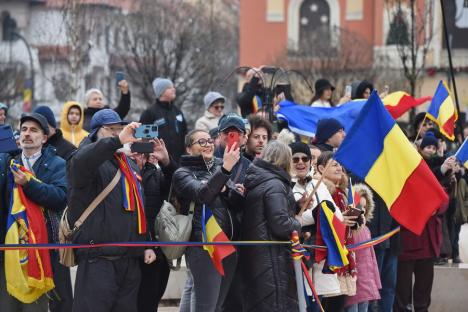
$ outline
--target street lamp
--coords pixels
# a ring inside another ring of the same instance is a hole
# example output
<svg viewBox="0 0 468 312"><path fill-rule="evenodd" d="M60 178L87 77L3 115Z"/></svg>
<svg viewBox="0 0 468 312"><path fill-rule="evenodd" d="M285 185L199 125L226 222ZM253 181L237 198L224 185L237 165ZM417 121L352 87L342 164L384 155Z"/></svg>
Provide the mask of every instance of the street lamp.
<svg viewBox="0 0 468 312"><path fill-rule="evenodd" d="M32 107L34 105L34 96L35 76L33 60L31 49L29 44L25 37L17 32L17 24L14 18L12 18L8 12L3 12L3 41L14 41L17 39L21 40L25 45L28 53L30 66L30 81L31 95L30 93Z"/></svg>

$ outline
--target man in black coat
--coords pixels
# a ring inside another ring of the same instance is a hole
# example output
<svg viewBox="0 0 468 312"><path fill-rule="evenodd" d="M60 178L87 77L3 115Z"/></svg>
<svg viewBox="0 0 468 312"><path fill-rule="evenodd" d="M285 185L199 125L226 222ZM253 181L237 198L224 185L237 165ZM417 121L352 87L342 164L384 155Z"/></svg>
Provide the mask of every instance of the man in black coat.
<svg viewBox="0 0 468 312"><path fill-rule="evenodd" d="M98 308L103 311L137 311L137 299L141 273L139 265L139 257L144 256L145 263L150 264L157 258L152 249L147 249L124 247L105 247L89 249L80 249L75 252L78 264L73 311L94 311ZM67 217L71 228L89 205L114 178L120 168L117 157L126 161L126 156L118 154L118 150L125 144L135 142L134 131L140 125L137 123L125 124L116 112L110 109L103 109L95 114L91 120L92 132L82 143L67 164L67 172L69 184L68 196L69 208ZM146 220L141 219L142 214L138 213L138 206L132 211L125 209L124 202L129 200L123 191L120 182L101 202L85 221L73 237L73 242L80 244L94 244L114 242L133 242L149 239L148 233L140 230ZM138 167L130 161L131 170L137 174L139 173ZM132 173L130 182L139 184Z"/></svg>
<svg viewBox="0 0 468 312"><path fill-rule="evenodd" d="M167 147L169 154L178 164L180 159L180 158L185 152L184 140L187 133L187 125L183 113L173 104L176 97L176 90L172 81L162 78L156 78L153 82L153 88L156 98L156 103L143 112L140 118L140 123L145 124L155 124L158 126L159 138L164 140L168 144Z"/></svg>
<svg viewBox="0 0 468 312"><path fill-rule="evenodd" d="M52 146L55 147L57 155L67 161L76 149L76 147L70 142L63 138L63 135L60 129L57 128L55 117L51 109L47 106L39 106L35 108L34 112L39 114L45 117L48 123L49 131L47 143Z"/></svg>

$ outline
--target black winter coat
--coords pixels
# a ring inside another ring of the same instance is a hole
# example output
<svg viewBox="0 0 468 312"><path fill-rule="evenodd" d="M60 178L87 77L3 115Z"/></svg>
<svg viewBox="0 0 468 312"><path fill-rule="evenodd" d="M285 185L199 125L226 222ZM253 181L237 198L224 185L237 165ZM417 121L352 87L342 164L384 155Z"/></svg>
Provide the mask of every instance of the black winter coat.
<svg viewBox="0 0 468 312"><path fill-rule="evenodd" d="M113 110L118 113L121 119L124 119L128 113L130 109L130 105L131 101L130 91L126 94L121 94L121 96L117 108L116 106ZM107 105L101 108L95 108L89 107L85 109L84 110L84 114L83 129L89 132L91 132L91 120L94 114L100 110L104 109L108 109L111 107Z"/></svg>
<svg viewBox="0 0 468 312"><path fill-rule="evenodd" d="M65 160L68 160L76 150L77 148L70 142L63 138L63 135L61 130L60 129L56 129L56 133L49 138L48 137L47 144L48 144L52 146L56 149L56 153L57 155Z"/></svg>
<svg viewBox="0 0 468 312"><path fill-rule="evenodd" d="M165 143L170 156L178 163L179 163L181 155L185 154L185 146L184 142L187 131L186 121L181 111L173 103L163 102L156 100L155 104L143 112L140 118L140 123L145 124L158 124L159 138L164 140Z"/></svg>
<svg viewBox="0 0 468 312"><path fill-rule="evenodd" d="M242 227L242 240L290 240L292 231L301 231L300 223L294 218L296 205L292 191L290 177L284 170L257 158L247 171L245 186L247 190L246 205L244 212ZM288 245L276 245L274 246L264 246L242 247L240 251L240 263L244 284L244 291L243 295L244 311L298 311L297 294L292 256Z"/></svg>
<svg viewBox="0 0 468 312"><path fill-rule="evenodd" d="M154 226L156 217L159 212L164 200L167 200L169 194L171 181L173 174L177 168L177 165L172 161L166 166L161 166L160 170L154 165L147 162L142 169L141 173L142 177L142 184L145 191L145 214L147 221L148 228L153 239L155 236L155 231Z"/></svg>
<svg viewBox="0 0 468 312"><path fill-rule="evenodd" d="M237 95L236 99L241 111L241 114L244 118L253 113L254 113L253 104L253 97L257 95L264 101L265 96L265 92L263 86L259 82L259 78L253 77L249 82L244 84L241 92Z"/></svg>
<svg viewBox="0 0 468 312"><path fill-rule="evenodd" d="M87 207L111 181L115 175L119 167L114 155L122 145L118 137L104 138L94 142L92 137L88 137L81 143L79 148L67 163L67 175L69 184L68 195L68 202L69 206L68 217L69 224L73 225ZM88 217L74 236L72 242L82 244L92 244L114 242L121 242L144 241L150 237L138 233L137 212L124 211L122 189L119 182L116 186ZM143 249L130 247L103 247L91 249L78 249L75 254L80 258L111 257L137 257L143 255ZM139 173L137 166L132 162L130 162L135 172Z"/></svg>
<svg viewBox="0 0 468 312"><path fill-rule="evenodd" d="M222 189L228 181L231 175L221 168L221 160L215 158L215 164L208 170L202 157L200 156L188 156L186 155L181 157L181 167L174 173L173 180L173 189L181 206L181 212L187 215L191 201L195 203L194 213L192 223L192 230L191 241L202 241L202 214L203 204L205 204L211 209L216 220L227 237L231 240L236 239L236 221L226 202L228 196L227 192L221 193Z"/></svg>

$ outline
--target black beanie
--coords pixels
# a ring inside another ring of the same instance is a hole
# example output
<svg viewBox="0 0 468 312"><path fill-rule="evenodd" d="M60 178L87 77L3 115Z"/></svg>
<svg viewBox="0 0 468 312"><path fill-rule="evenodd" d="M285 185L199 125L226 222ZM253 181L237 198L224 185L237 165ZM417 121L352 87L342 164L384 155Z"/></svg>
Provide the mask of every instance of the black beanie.
<svg viewBox="0 0 468 312"><path fill-rule="evenodd" d="M291 147L292 155L293 155L296 153L302 153L306 154L309 158L309 159L311 158L311 154L310 149L308 145L302 142L294 142L289 145L290 149Z"/></svg>
<svg viewBox="0 0 468 312"><path fill-rule="evenodd" d="M331 137L336 133L342 129L344 129L343 125L337 120L333 118L327 118L325 119L320 119L317 124L316 134L315 138L316 138L317 143L324 143Z"/></svg>
<svg viewBox="0 0 468 312"><path fill-rule="evenodd" d="M427 132L423 139L422 140L420 147L421 150L428 146L432 145L436 147L437 150L439 145L438 139L434 136L435 135L431 132Z"/></svg>

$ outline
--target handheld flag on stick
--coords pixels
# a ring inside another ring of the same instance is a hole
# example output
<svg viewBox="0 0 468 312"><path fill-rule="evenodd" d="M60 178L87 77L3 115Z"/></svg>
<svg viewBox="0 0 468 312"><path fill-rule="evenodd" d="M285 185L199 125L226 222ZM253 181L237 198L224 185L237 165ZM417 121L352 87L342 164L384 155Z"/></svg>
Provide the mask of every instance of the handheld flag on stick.
<svg viewBox="0 0 468 312"><path fill-rule="evenodd" d="M468 169L468 145L466 144L468 139L467 137L463 143L458 150L455 155L456 159L462 164L464 165L464 167Z"/></svg>
<svg viewBox="0 0 468 312"><path fill-rule="evenodd" d="M350 206L354 208L359 207L360 209L360 203L361 197L359 193L354 190L354 187L353 187L351 178L349 178L348 193L348 206Z"/></svg>
<svg viewBox="0 0 468 312"><path fill-rule="evenodd" d="M448 88L444 82L440 81L427 112L426 117L430 119L436 123L439 127L440 132L449 139L453 141L455 137L454 135L454 131L458 117L458 113L456 109Z"/></svg>
<svg viewBox="0 0 468 312"><path fill-rule="evenodd" d="M228 242L230 241L226 235L222 230L215 218L210 208L209 208L204 205L202 215L202 230L203 242ZM224 271L222 263L222 260L236 251L233 245L204 245L203 249L207 251L215 267L220 274L224 277Z"/></svg>
<svg viewBox="0 0 468 312"><path fill-rule="evenodd" d="M384 107L376 92L373 92L358 118L339 148L335 155L335 159L347 169L362 179L383 198L392 216L402 225L409 230L419 235L424 228L427 221L440 205L449 200L447 195L425 162ZM366 149L366 153L361 152Z"/></svg>
<svg viewBox="0 0 468 312"><path fill-rule="evenodd" d="M29 249L25 250L15 250L4 250L6 283L8 293L23 303L31 303L55 287L54 284L49 252L48 250ZM13 175L10 171L8 174L8 188L10 196L9 203L9 209L7 217L7 232L5 238L5 244L48 244L48 235L43 210L40 206L28 199L25 195L22 186L14 183ZM20 170L27 175L29 179L33 178L39 181L25 168L12 161L11 166L12 170Z"/></svg>
<svg viewBox="0 0 468 312"><path fill-rule="evenodd" d="M335 215L335 208L332 202L326 201L322 201L318 207L319 211L318 215L316 243L320 245L326 244L328 250L316 250L315 253L316 262L320 262L326 257L329 271L335 272L339 269L349 264L349 262L347 258L348 252L345 245L346 227Z"/></svg>
<svg viewBox="0 0 468 312"><path fill-rule="evenodd" d="M400 117L412 108L420 105L432 99L432 97L428 96L420 98L414 98L407 93L402 91L398 91L389 94L382 100L385 107L387 109L394 119L396 119Z"/></svg>

